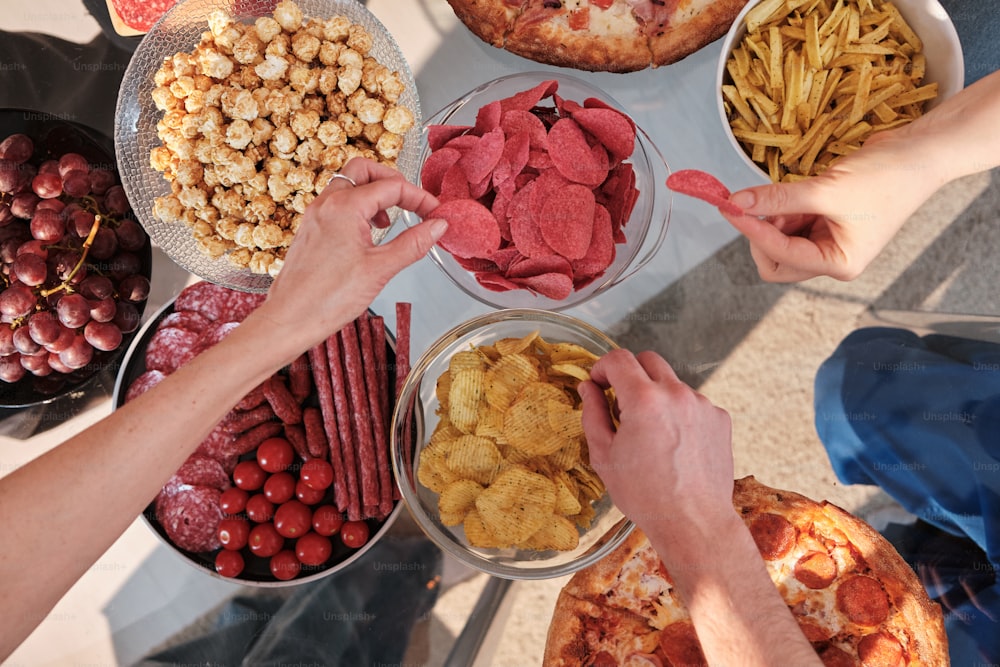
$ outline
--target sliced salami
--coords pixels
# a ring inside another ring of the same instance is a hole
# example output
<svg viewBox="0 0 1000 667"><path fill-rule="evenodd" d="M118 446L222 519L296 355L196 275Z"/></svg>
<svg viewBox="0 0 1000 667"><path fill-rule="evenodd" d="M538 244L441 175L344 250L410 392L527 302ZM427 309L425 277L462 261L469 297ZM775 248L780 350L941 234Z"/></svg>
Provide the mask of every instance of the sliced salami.
<svg viewBox="0 0 1000 667"><path fill-rule="evenodd" d="M126 392L125 403L133 400L150 389L155 386L167 376L159 370L149 370L138 376L129 386Z"/></svg>
<svg viewBox="0 0 1000 667"><path fill-rule="evenodd" d="M231 486L229 476L224 467L217 459L200 453L193 453L182 465L173 476L179 483L194 486L205 486L224 491Z"/></svg>
<svg viewBox="0 0 1000 667"><path fill-rule="evenodd" d="M266 295L250 293L233 290L204 281L187 286L178 296L174 305L176 310L187 310L194 311L213 321L230 322L240 322L265 300Z"/></svg>
<svg viewBox="0 0 1000 667"><path fill-rule="evenodd" d="M181 366L189 358L200 334L176 327L161 328L154 334L146 348L145 361L147 370L158 370L168 375Z"/></svg>
<svg viewBox="0 0 1000 667"><path fill-rule="evenodd" d="M220 422L200 444L196 450L196 453L203 454L220 461L224 464L226 460L234 455L234 450L233 443L235 439L234 435L225 429L224 425Z"/></svg>
<svg viewBox="0 0 1000 667"><path fill-rule="evenodd" d="M176 311L171 313L162 319L158 325L158 328L167 328L172 327L185 329L197 333L201 332L212 322L199 312L183 310L185 311Z"/></svg>
<svg viewBox="0 0 1000 667"><path fill-rule="evenodd" d="M213 487L181 485L172 493L161 493L155 502L156 517L171 541L179 548L194 552L205 552L215 550L221 546L217 536L219 524L223 517L223 513L219 505L220 491Z"/></svg>
<svg viewBox="0 0 1000 667"><path fill-rule="evenodd" d="M112 0L113 7L123 22L129 27L141 32L148 32L159 18L176 3L176 0Z"/></svg>
<svg viewBox="0 0 1000 667"><path fill-rule="evenodd" d="M191 350L191 358L200 354L218 343L236 328L240 325L234 321L226 321L224 322L213 322L200 333Z"/></svg>

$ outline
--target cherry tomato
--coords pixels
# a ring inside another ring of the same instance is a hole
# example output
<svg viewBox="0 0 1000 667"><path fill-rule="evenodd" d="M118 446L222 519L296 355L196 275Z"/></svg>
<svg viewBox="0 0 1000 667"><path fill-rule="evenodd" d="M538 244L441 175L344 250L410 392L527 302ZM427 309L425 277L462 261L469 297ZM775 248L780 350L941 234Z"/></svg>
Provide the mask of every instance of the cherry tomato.
<svg viewBox="0 0 1000 667"><path fill-rule="evenodd" d="M272 556L269 562L269 566L272 573L278 580L289 580L295 578L301 570L301 564L293 551L285 549L280 551Z"/></svg>
<svg viewBox="0 0 1000 667"><path fill-rule="evenodd" d="M278 507L274 516L274 524L277 531L282 537L297 538L307 532L311 526L312 513L308 506L297 500L290 500Z"/></svg>
<svg viewBox="0 0 1000 667"><path fill-rule="evenodd" d="M319 566L326 562L329 558L332 552L332 545L329 538L310 531L299 538L296 542L296 555L299 561L305 565Z"/></svg>
<svg viewBox="0 0 1000 667"><path fill-rule="evenodd" d="M311 488L318 490L324 490L328 488L333 484L334 472L330 463L322 459L313 458L306 461L302 466L300 473L300 481Z"/></svg>
<svg viewBox="0 0 1000 667"><path fill-rule="evenodd" d="M247 520L240 518L230 518L222 519L219 525L218 532L218 537L225 550L238 550L246 546L250 531L250 525Z"/></svg>
<svg viewBox="0 0 1000 667"><path fill-rule="evenodd" d="M215 567L217 572L224 577L236 577L244 570L244 561L243 557L239 551L226 550L224 549L217 554L215 560Z"/></svg>
<svg viewBox="0 0 1000 667"><path fill-rule="evenodd" d="M246 512L249 519L256 523L263 523L271 520L274 515L274 504L270 501L262 494L255 494L248 499L246 505Z"/></svg>
<svg viewBox="0 0 1000 667"><path fill-rule="evenodd" d="M341 528L341 538L344 544L350 548L358 548L364 545L367 541L369 537L369 529L367 524L363 521L348 521L343 524Z"/></svg>
<svg viewBox="0 0 1000 667"><path fill-rule="evenodd" d="M267 439L258 446L257 453L257 461L262 469L268 472L275 473L280 472L288 468L293 462L295 458L295 451L289 442L282 438L275 437Z"/></svg>
<svg viewBox="0 0 1000 667"><path fill-rule="evenodd" d="M293 475L288 472L278 472L270 475L264 483L263 490L265 497L277 506L288 501L295 496L296 481Z"/></svg>
<svg viewBox="0 0 1000 667"><path fill-rule="evenodd" d="M233 472L233 481L236 487L249 491L260 489L265 481L267 474L256 461L250 460L239 461L236 466Z"/></svg>
<svg viewBox="0 0 1000 667"><path fill-rule="evenodd" d="M342 514L332 505L324 505L315 509L313 513L312 523L312 527L315 532L322 536L331 536L337 533L341 528L344 522Z"/></svg>
<svg viewBox="0 0 1000 667"><path fill-rule="evenodd" d="M279 552L284 547L284 539L277 531L273 523L261 523L252 528L249 535L248 544L250 551L254 554L261 557L270 557Z"/></svg>
<svg viewBox="0 0 1000 667"><path fill-rule="evenodd" d="M219 501L220 507L225 514L230 515L235 515L245 510L249 494L246 490L236 487L232 487L222 492Z"/></svg>
<svg viewBox="0 0 1000 667"><path fill-rule="evenodd" d="M317 490L309 487L300 478L295 486L295 496L302 502L307 505L315 505L322 501L326 494L325 490Z"/></svg>

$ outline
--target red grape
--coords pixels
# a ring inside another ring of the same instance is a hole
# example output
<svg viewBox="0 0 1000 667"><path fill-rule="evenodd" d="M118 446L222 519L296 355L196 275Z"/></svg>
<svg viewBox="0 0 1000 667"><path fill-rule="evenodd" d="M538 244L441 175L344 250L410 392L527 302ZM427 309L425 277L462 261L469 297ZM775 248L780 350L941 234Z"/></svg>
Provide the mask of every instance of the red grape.
<svg viewBox="0 0 1000 667"><path fill-rule="evenodd" d="M57 303L56 310L60 321L66 326L72 328L78 328L84 326L90 319L90 304L86 298L79 294L64 294Z"/></svg>
<svg viewBox="0 0 1000 667"><path fill-rule="evenodd" d="M0 144L0 159L9 160L18 164L23 163L30 159L34 151L34 146L31 138L26 135L21 133L8 135Z"/></svg>
<svg viewBox="0 0 1000 667"><path fill-rule="evenodd" d="M18 187L21 182L22 177L19 165L9 160L0 159L0 192L8 193L13 191Z"/></svg>
<svg viewBox="0 0 1000 667"><path fill-rule="evenodd" d="M128 201L124 191L121 185L112 185L107 191L104 196L103 209L110 214L118 216L124 216L130 209Z"/></svg>
<svg viewBox="0 0 1000 667"><path fill-rule="evenodd" d="M59 280L66 280L78 264L80 259L80 253L75 251L63 251L56 253L54 257L49 257L53 265L55 273Z"/></svg>
<svg viewBox="0 0 1000 667"><path fill-rule="evenodd" d="M20 357L17 353L0 358L0 379L10 383L17 382L27 374L26 369L20 364Z"/></svg>
<svg viewBox="0 0 1000 667"><path fill-rule="evenodd" d="M3 315L15 318L23 317L34 311L36 301L33 293L28 287L17 283L9 287L0 294L0 311Z"/></svg>
<svg viewBox="0 0 1000 667"><path fill-rule="evenodd" d="M23 367L36 376L42 377L51 374L53 369L49 364L47 353L35 356L21 355L20 362Z"/></svg>
<svg viewBox="0 0 1000 667"><path fill-rule="evenodd" d="M69 216L67 225L68 229L76 234L79 238L86 238L89 234L95 219L94 213L81 209L72 212Z"/></svg>
<svg viewBox="0 0 1000 667"><path fill-rule="evenodd" d="M24 254L32 254L38 256L44 260L48 258L48 250L45 243L36 239L32 239L24 242L17 248L16 253L18 257Z"/></svg>
<svg viewBox="0 0 1000 667"><path fill-rule="evenodd" d="M43 172L40 167L39 173L33 179L31 185L32 189L40 198L47 199L58 197L62 194L62 179L59 177L58 172Z"/></svg>
<svg viewBox="0 0 1000 667"><path fill-rule="evenodd" d="M65 178L68 172L76 170L82 171L86 176L89 172L90 166L86 158L77 153L65 153L59 158L57 163L58 169L58 173Z"/></svg>
<svg viewBox="0 0 1000 667"><path fill-rule="evenodd" d="M36 286L41 285L45 282L47 274L47 265L45 259L28 251L17 256L12 265L12 271L19 281L28 286Z"/></svg>
<svg viewBox="0 0 1000 667"><path fill-rule="evenodd" d="M36 212L44 210L51 210L60 215L67 205L60 199L44 199L37 204L36 208Z"/></svg>
<svg viewBox="0 0 1000 667"><path fill-rule="evenodd" d="M92 193L98 195L103 195L116 183L116 179L113 173L104 169L95 169L90 171L89 177L90 181L90 188Z"/></svg>
<svg viewBox="0 0 1000 667"><path fill-rule="evenodd" d="M52 174L59 175L59 169L58 160L53 159L49 159L42 162L38 166L38 174Z"/></svg>
<svg viewBox="0 0 1000 667"><path fill-rule="evenodd" d="M113 320L118 308L118 305L114 298L108 297L101 299L90 301L90 316L92 320L101 323L111 322Z"/></svg>
<svg viewBox="0 0 1000 667"><path fill-rule="evenodd" d="M45 209L39 210L36 208L35 215L31 218L30 228L32 236L36 239L49 242L56 242L61 240L66 231L64 222L60 217L57 212Z"/></svg>
<svg viewBox="0 0 1000 667"><path fill-rule="evenodd" d="M12 212L9 203L3 202L0 205L0 226L6 226L16 218Z"/></svg>
<svg viewBox="0 0 1000 667"><path fill-rule="evenodd" d="M146 234L142 227L136 222L127 218L122 220L115 231L118 238L119 244L123 250L131 252L137 251L143 248L146 242Z"/></svg>
<svg viewBox="0 0 1000 667"><path fill-rule="evenodd" d="M115 232L106 227L101 227L96 233L90 248L90 256L98 260L105 260L110 258L118 251L118 241Z"/></svg>
<svg viewBox="0 0 1000 667"><path fill-rule="evenodd" d="M137 329L141 319L138 311L133 304L127 302L117 303L117 311L113 319L114 324L120 328L123 333L131 333Z"/></svg>
<svg viewBox="0 0 1000 667"><path fill-rule="evenodd" d="M17 351L13 343L13 330L8 326L0 326L0 356L7 356L16 353Z"/></svg>
<svg viewBox="0 0 1000 667"><path fill-rule="evenodd" d="M74 330L65 326L60 323L59 337L51 343L44 346L49 352L58 354L70 347L75 339L76 335Z"/></svg>
<svg viewBox="0 0 1000 667"><path fill-rule="evenodd" d="M58 340L63 330L63 328L54 314L50 311L40 311L32 314L28 321L28 330L31 337L35 342L42 346L46 346L51 344Z"/></svg>
<svg viewBox="0 0 1000 667"><path fill-rule="evenodd" d="M27 220L31 219L35 212L35 208L40 200L38 196L33 192L24 192L15 195L10 204L11 211L16 217Z"/></svg>
<svg viewBox="0 0 1000 667"><path fill-rule="evenodd" d="M103 351L109 351L117 349L121 343L123 338L121 330L112 323L108 322L103 322L89 321L84 330L84 335L88 343L96 349Z"/></svg>
<svg viewBox="0 0 1000 667"><path fill-rule="evenodd" d="M129 252L120 252L110 260L109 267L109 271L112 279L120 281L129 276L141 272L141 262L137 255Z"/></svg>
<svg viewBox="0 0 1000 667"><path fill-rule="evenodd" d="M66 374L72 373L75 370L67 366L60 360L58 352L53 351L49 351L47 361L50 367L56 372Z"/></svg>
<svg viewBox="0 0 1000 667"><path fill-rule="evenodd" d="M79 292L89 299L104 299L110 297L114 294L114 286L111 280L105 276L95 274L87 277L80 285Z"/></svg>
<svg viewBox="0 0 1000 667"><path fill-rule="evenodd" d="M68 195L74 197L84 197L90 193L90 179L88 174L81 170L71 170L62 176L63 182L62 190Z"/></svg>
<svg viewBox="0 0 1000 667"><path fill-rule="evenodd" d="M13 331L13 342L16 349L23 355L32 356L42 352L42 347L35 341L31 338L29 329L22 326Z"/></svg>
<svg viewBox="0 0 1000 667"><path fill-rule="evenodd" d="M89 344L83 335L77 335L74 339L73 343L65 350L59 354L60 361L70 368L75 369L82 368L92 361L94 348Z"/></svg>

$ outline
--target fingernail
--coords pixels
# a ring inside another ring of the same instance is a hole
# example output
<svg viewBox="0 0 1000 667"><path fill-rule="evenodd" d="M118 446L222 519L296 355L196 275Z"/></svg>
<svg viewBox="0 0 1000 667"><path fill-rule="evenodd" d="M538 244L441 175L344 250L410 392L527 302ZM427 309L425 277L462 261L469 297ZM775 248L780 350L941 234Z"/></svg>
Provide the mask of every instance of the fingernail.
<svg viewBox="0 0 1000 667"><path fill-rule="evenodd" d="M436 242L442 237L447 230L448 224L446 220L442 219L435 219L428 222L432 239Z"/></svg>
<svg viewBox="0 0 1000 667"><path fill-rule="evenodd" d="M734 193L730 197L730 202L739 207L745 210L752 208L756 202L756 197L754 191L745 190Z"/></svg>

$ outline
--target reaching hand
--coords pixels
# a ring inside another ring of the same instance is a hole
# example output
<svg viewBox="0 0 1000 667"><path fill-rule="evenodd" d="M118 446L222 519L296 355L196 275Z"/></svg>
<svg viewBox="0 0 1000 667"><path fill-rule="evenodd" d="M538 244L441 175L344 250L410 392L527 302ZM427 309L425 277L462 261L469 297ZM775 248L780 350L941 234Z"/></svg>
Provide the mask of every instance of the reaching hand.
<svg viewBox="0 0 1000 667"><path fill-rule="evenodd" d="M442 220L428 221L405 231L387 243L376 246L371 241L371 224L381 227L387 225L386 208L399 206L425 217L439 204L433 196L407 181L399 172L366 159L351 159L339 173L354 180L356 187L343 179L334 179L308 207L281 271L270 289L267 306L273 318L292 323L298 328L309 325L309 337L316 342L360 314L399 271L424 256L445 231L446 223Z"/></svg>
<svg viewBox="0 0 1000 667"><path fill-rule="evenodd" d="M633 353L617 349L601 358L592 369L591 381L582 383L579 390L583 403L583 421L592 464L605 483L613 500L627 517L648 532L656 525L669 525L678 531L704 524L707 518L732 515L733 467L731 448L731 426L728 414L680 381L666 360L652 352ZM603 392L608 386L614 389L620 426L615 430Z"/></svg>

